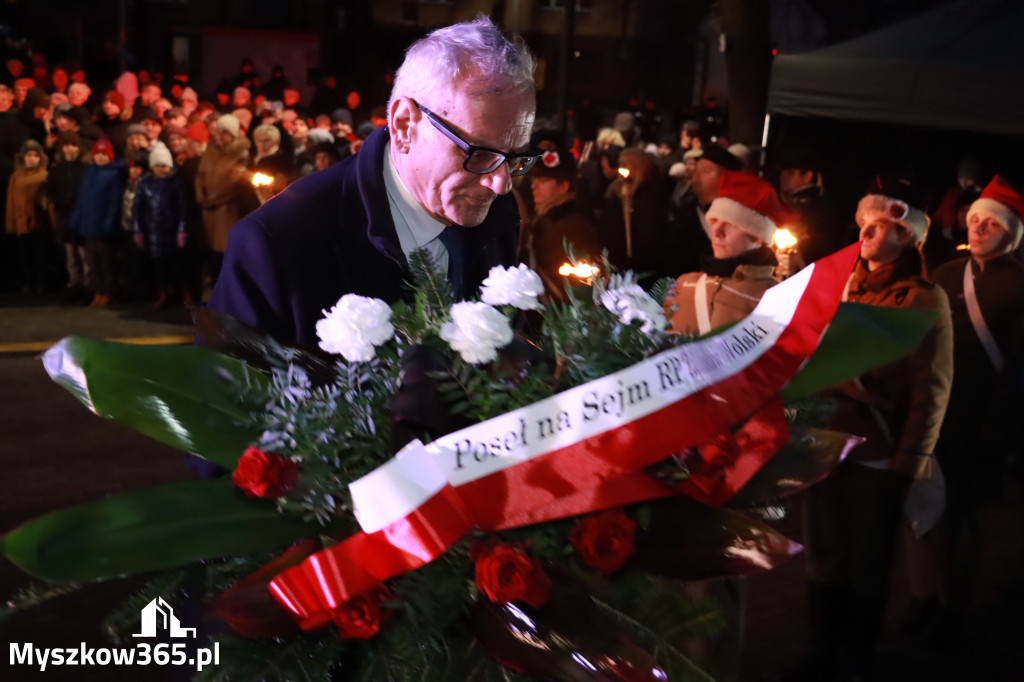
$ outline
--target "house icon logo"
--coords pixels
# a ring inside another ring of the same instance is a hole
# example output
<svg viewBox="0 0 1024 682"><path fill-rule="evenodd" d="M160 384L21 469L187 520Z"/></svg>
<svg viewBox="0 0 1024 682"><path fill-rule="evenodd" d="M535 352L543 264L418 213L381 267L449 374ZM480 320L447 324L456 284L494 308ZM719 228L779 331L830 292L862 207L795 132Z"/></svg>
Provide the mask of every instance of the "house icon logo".
<svg viewBox="0 0 1024 682"><path fill-rule="evenodd" d="M174 616L173 609L161 597L157 597L141 610L141 632L133 635L133 637L156 637L158 629L166 630L170 637L196 637L196 628L182 628L178 618Z"/></svg>

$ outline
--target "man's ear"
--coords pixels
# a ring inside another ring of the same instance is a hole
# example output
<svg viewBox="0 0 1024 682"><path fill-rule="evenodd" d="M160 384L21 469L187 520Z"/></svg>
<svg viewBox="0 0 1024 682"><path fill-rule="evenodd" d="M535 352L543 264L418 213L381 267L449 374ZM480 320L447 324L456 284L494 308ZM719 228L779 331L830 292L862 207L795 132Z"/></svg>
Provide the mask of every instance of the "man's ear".
<svg viewBox="0 0 1024 682"><path fill-rule="evenodd" d="M415 123L419 120L420 112L409 97L397 97L391 104L388 117L391 144L398 153L407 153L410 145L415 136Z"/></svg>

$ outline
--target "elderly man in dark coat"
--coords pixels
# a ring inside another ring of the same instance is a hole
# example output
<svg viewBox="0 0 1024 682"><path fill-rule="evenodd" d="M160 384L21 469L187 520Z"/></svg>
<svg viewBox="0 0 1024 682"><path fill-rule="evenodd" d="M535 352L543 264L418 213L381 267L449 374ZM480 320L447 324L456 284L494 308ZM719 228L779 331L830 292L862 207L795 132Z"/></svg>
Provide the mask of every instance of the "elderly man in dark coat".
<svg viewBox="0 0 1024 682"><path fill-rule="evenodd" d="M388 106L388 126L371 134L358 155L302 179L238 223L232 230L221 276L213 292L209 307L228 313L285 341L316 343L315 325L325 309L349 292L393 302L405 294L403 283L410 278L408 254L424 247L446 271L458 298L471 295L492 266L514 264L519 216L511 194L512 176L526 173L537 159L525 152L535 114L533 58L520 41L509 41L486 17L473 21L437 30L411 46L397 76Z"/></svg>

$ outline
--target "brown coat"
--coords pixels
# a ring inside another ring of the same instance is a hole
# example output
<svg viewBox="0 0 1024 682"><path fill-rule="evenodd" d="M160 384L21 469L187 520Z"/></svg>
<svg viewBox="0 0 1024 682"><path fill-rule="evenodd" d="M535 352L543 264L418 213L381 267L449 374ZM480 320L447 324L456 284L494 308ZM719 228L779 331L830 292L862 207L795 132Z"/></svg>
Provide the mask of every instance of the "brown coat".
<svg viewBox="0 0 1024 682"><path fill-rule="evenodd" d="M752 312L765 292L778 282L772 276L774 265L738 265L731 277L708 276L706 282L710 324L712 330L726 324L738 321ZM678 333L699 335L696 304L696 291L701 272L690 272L680 276L664 303L665 312L670 322L672 330Z"/></svg>
<svg viewBox="0 0 1024 682"><path fill-rule="evenodd" d="M30 140L16 157L17 166L9 181L6 207L5 232L14 235L24 235L45 228L49 225L42 188L48 174L46 167L47 158L40 145ZM25 169L23 160L25 147L30 147L41 154L41 162L35 169L29 170Z"/></svg>
<svg viewBox="0 0 1024 682"><path fill-rule="evenodd" d="M848 298L850 302L894 308L917 308L936 312L938 316L930 330L918 346L905 358L860 376L861 387L852 382L838 388L839 407L832 423L834 429L866 437L867 441L852 451L851 459L861 461L891 460L890 469L909 475L914 474L922 457L930 456L934 449L949 399L953 372L953 333L948 298L941 288L921 278L920 256L908 249L900 259L871 272L863 260L859 260L850 281ZM884 421L885 430L879 425L879 417Z"/></svg>
<svg viewBox="0 0 1024 682"><path fill-rule="evenodd" d="M203 225L207 246L215 252L223 253L227 247L228 235L236 222L254 208L254 195L247 166L250 145L248 140L240 137L225 146L211 144L200 161L195 181L195 191L197 203L202 212Z"/></svg>

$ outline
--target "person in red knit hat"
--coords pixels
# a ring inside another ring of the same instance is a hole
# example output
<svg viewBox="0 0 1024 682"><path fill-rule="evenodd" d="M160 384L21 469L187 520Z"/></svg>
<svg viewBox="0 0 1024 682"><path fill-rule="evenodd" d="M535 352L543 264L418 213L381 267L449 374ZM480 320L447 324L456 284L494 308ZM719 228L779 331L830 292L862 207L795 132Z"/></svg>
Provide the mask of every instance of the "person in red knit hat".
<svg viewBox="0 0 1024 682"><path fill-rule="evenodd" d="M1024 352L1024 265L1013 250L1020 245L1024 228L1024 198L1005 180L997 175L968 209L967 220L970 255L945 264L935 270L931 279L945 291L950 301L954 336L953 381L946 418L943 422L935 452L946 480L946 509L938 531L945 547L938 565L940 591L930 599L933 613L939 607L931 621L919 623L920 633L930 645L945 646L957 640L973 590L973 581L981 544L980 510L984 505L998 500L1006 464L1012 452L1020 449L1015 437L1024 403L1020 382ZM1010 470L1020 478L1020 462Z"/></svg>
<svg viewBox="0 0 1024 682"><path fill-rule="evenodd" d="M703 258L700 271L682 274L665 301L665 312L675 333L705 334L722 325L742 319L754 309L765 291L776 283L774 270L778 262L771 245L776 230L796 217L784 207L771 185L752 174L723 170L720 175L717 197L713 200L707 212L712 254Z"/></svg>

